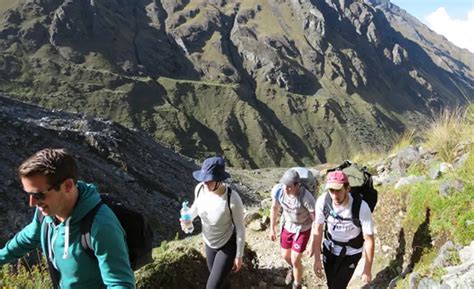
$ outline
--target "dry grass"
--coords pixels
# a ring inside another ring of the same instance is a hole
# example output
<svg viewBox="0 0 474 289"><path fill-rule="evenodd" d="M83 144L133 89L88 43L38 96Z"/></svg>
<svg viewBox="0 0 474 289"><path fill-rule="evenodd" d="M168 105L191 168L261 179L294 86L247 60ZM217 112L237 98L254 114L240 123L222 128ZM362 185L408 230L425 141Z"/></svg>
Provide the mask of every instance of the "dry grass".
<svg viewBox="0 0 474 289"><path fill-rule="evenodd" d="M386 157L386 153L381 152L377 151L360 151L353 155L350 159L351 161L371 167L380 162Z"/></svg>
<svg viewBox="0 0 474 289"><path fill-rule="evenodd" d="M456 146L461 143L466 142L472 142L474 130L473 125L473 118L474 109L472 105L467 108L457 108L450 110L443 110L435 116L431 125L425 133L425 142L427 146L437 151L440 158L444 161L450 163L456 158Z"/></svg>
<svg viewBox="0 0 474 289"><path fill-rule="evenodd" d="M398 143L395 143L390 150L389 154L395 153L401 150L402 149L414 144L415 136L415 130L413 129L414 130L405 131L398 141Z"/></svg>

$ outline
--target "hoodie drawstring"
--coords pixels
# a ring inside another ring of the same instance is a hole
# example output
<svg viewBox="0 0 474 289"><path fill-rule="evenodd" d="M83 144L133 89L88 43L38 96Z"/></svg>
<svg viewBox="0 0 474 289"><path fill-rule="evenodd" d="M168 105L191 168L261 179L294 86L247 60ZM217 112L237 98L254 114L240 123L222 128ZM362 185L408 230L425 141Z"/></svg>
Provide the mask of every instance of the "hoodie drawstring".
<svg viewBox="0 0 474 289"><path fill-rule="evenodd" d="M65 239L63 255L62 257L63 259L67 259L68 255L69 244L70 232L70 221L71 217L68 217L65 222Z"/></svg>
<svg viewBox="0 0 474 289"><path fill-rule="evenodd" d="M48 238L49 254L49 258L54 267L57 269L57 267L55 263L54 242L55 243L58 233L58 231L56 230L55 226L50 223L49 225L51 230L51 226L53 226L54 227L53 231L53 235L52 238Z"/></svg>

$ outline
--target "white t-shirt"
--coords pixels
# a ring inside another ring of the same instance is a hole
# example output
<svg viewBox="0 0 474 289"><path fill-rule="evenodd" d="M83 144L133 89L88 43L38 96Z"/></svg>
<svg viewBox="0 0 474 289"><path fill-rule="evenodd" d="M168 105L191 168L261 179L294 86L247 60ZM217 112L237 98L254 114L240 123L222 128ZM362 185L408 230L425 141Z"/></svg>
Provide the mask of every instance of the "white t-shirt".
<svg viewBox="0 0 474 289"><path fill-rule="evenodd" d="M300 188L297 196L286 194L282 185L278 184L273 187L271 192L272 198L278 202L282 209L284 222L283 226L288 232L293 233L304 232L311 229L312 223L311 213L314 213L315 201L313 195L302 186Z"/></svg>
<svg viewBox="0 0 474 289"><path fill-rule="evenodd" d="M362 200L361 206L359 214L359 219L361 223L361 228L355 226L351 220L339 220L329 215L327 221L327 229L329 233L335 241L346 242L358 236L361 231L366 235L374 235L374 229L371 211L367 203ZM316 211L315 224L322 224L325 222L325 218L323 210L326 196L329 193L324 193L317 199L316 206ZM336 214L343 218L351 218L352 214L351 210L353 201L351 194L348 194L349 200L345 207L336 209L333 203L333 207ZM331 246L331 241L324 238L324 246L335 255L339 255L343 247L334 244ZM346 249L346 255L353 255L362 252L363 248L358 249L347 246Z"/></svg>
<svg viewBox="0 0 474 289"><path fill-rule="evenodd" d="M203 238L205 243L210 247L214 249L223 247L229 240L232 236L234 229L234 225L232 224L231 213L227 204L228 196L227 185L225 185L225 193L220 196L210 191L200 182L195 188L195 197L200 189L199 195L190 208L193 220L197 216L201 218ZM232 211L233 222L235 225L237 244L237 250L236 257L242 257L243 253L245 238L244 211L243 204L239 195L236 191L232 191L230 199L230 207Z"/></svg>

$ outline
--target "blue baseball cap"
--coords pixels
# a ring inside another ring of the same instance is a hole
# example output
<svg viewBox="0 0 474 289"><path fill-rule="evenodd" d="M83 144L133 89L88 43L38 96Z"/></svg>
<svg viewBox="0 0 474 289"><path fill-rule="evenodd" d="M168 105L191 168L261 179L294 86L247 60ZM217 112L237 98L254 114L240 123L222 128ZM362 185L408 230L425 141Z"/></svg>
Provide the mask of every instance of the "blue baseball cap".
<svg viewBox="0 0 474 289"><path fill-rule="evenodd" d="M202 182L214 181L219 182L223 181L231 176L225 171L225 162L223 158L219 156L214 156L216 157L211 157L206 159L203 163L201 169L193 172L193 176L197 181Z"/></svg>

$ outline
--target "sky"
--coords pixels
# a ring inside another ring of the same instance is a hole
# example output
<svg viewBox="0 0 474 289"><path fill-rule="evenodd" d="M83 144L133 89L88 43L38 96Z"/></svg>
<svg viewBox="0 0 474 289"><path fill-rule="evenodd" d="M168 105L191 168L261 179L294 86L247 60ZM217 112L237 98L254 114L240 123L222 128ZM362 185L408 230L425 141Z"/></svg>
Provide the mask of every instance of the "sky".
<svg viewBox="0 0 474 289"><path fill-rule="evenodd" d="M474 0L391 0L392 3L405 10L425 24L434 31L446 37L449 41L462 48L465 48L474 54Z"/></svg>

